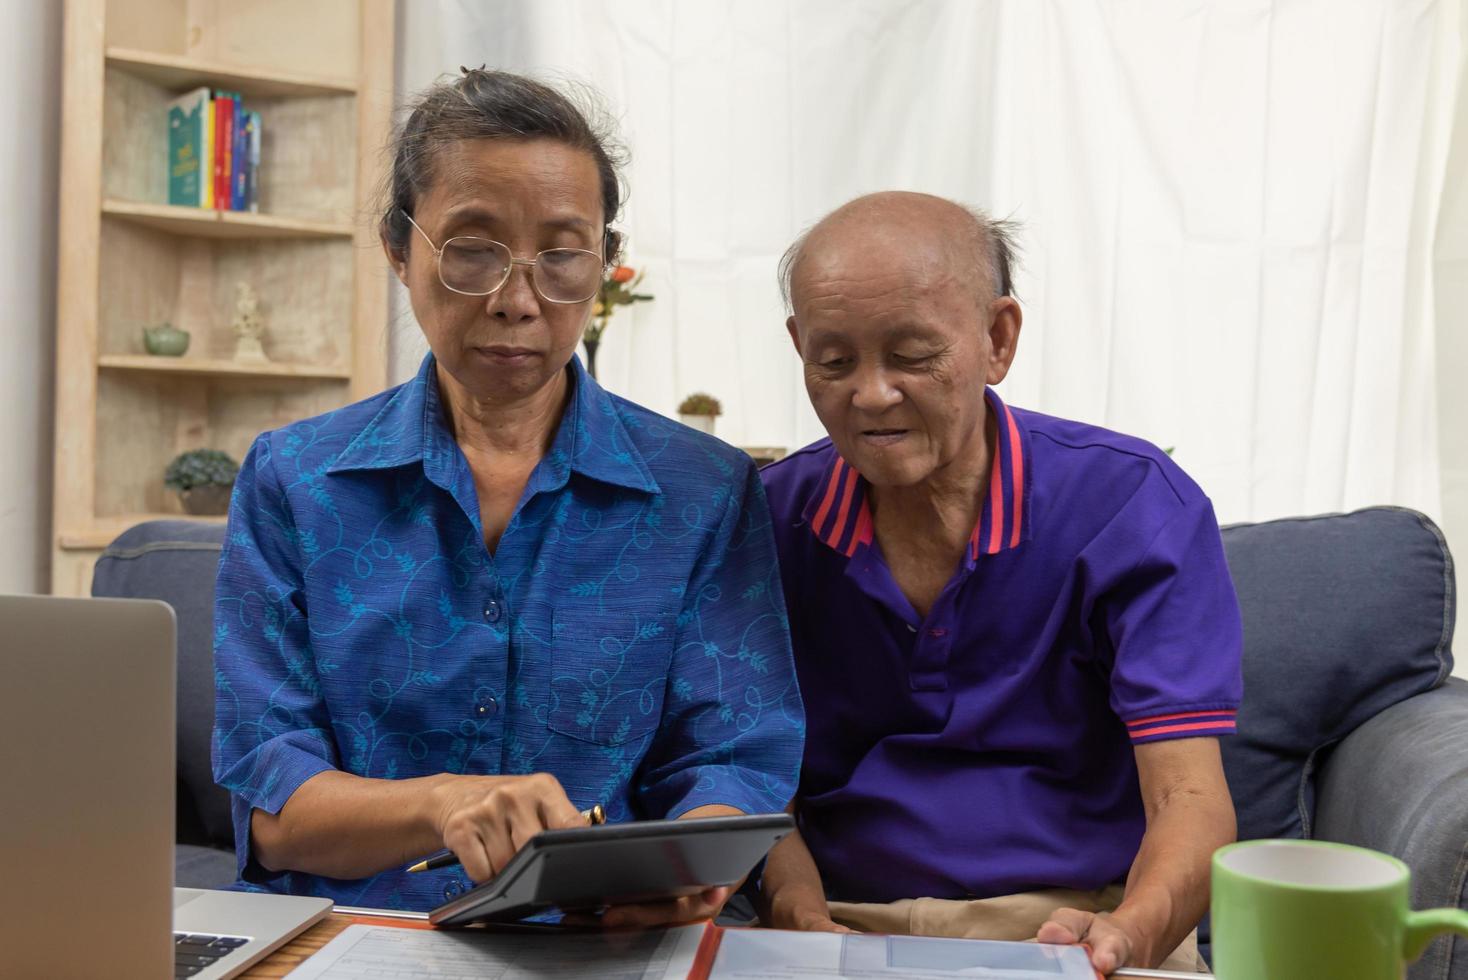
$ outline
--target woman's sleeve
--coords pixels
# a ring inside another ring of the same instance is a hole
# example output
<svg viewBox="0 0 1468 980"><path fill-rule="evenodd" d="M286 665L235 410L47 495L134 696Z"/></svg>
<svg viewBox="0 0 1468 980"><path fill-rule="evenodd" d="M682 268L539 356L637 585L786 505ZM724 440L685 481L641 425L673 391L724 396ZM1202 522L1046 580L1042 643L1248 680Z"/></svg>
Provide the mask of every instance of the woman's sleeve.
<svg viewBox="0 0 1468 980"><path fill-rule="evenodd" d="M231 792L237 859L242 878L256 882L271 876L251 858L250 819L253 808L276 814L301 784L321 771L337 768L338 760L327 707L323 701L310 641L297 531L272 456L269 433L256 439L236 480L216 585L214 649L216 684L216 714L213 744L213 770L216 781Z"/></svg>
<svg viewBox="0 0 1468 980"><path fill-rule="evenodd" d="M679 617L660 726L637 777L639 802L650 815L672 818L703 805L724 804L747 813L782 812L795 792L806 727L794 667L768 505L755 467L747 459L734 478L718 525L704 547L687 588Z"/></svg>

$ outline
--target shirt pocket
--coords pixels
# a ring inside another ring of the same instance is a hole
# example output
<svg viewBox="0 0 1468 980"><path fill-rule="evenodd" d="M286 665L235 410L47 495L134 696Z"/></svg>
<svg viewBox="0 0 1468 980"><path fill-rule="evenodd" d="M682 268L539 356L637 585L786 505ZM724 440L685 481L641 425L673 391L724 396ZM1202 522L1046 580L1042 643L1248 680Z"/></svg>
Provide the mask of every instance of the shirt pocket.
<svg viewBox="0 0 1468 980"><path fill-rule="evenodd" d="M621 614L589 617L579 610L575 619L563 612L557 614L552 644L550 702L546 725L554 732L598 745L613 746L641 739L655 731L660 721L671 662L673 639L671 617Z"/></svg>

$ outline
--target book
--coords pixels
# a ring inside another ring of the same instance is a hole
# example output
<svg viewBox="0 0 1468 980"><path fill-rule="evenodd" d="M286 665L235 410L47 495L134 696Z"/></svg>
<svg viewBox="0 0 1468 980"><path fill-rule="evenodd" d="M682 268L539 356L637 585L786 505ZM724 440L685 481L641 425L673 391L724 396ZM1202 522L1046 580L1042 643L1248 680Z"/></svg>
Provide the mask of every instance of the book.
<svg viewBox="0 0 1468 980"><path fill-rule="evenodd" d="M247 150L248 134L247 130L249 114L243 111L239 94L234 95L234 120L230 183L231 190L229 205L230 210L241 211L246 210L247 176L248 165Z"/></svg>
<svg viewBox="0 0 1468 980"><path fill-rule="evenodd" d="M214 102L215 109L214 206L215 210L228 210L230 197L230 171L232 159L234 110L235 102L232 93L216 91Z"/></svg>
<svg viewBox="0 0 1468 980"><path fill-rule="evenodd" d="M246 186L246 208L252 212L259 212L258 173L260 163L262 134L260 112L253 111L248 114L248 128L249 132L247 156L248 160Z"/></svg>
<svg viewBox="0 0 1468 980"><path fill-rule="evenodd" d="M205 133L201 148L200 169L201 199L199 206L210 209L214 208L214 174L216 113L214 101L208 88L202 90L204 95Z"/></svg>
<svg viewBox="0 0 1468 980"><path fill-rule="evenodd" d="M205 204L206 168L212 159L208 153L208 118L209 88L199 88L174 99L168 107L168 204L198 207Z"/></svg>
<svg viewBox="0 0 1468 980"><path fill-rule="evenodd" d="M211 98L211 105L213 109L213 137L211 149L211 178L214 209L218 209L219 205L220 171L222 164L222 154L220 144L220 129L223 119L223 113L218 93L216 91Z"/></svg>

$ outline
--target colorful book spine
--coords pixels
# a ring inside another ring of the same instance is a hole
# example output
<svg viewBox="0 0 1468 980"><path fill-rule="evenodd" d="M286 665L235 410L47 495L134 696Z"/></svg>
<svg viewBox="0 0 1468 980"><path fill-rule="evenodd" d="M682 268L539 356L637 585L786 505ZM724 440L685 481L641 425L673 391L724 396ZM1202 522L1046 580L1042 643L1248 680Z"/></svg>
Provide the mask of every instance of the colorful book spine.
<svg viewBox="0 0 1468 980"><path fill-rule="evenodd" d="M236 211L244 211L246 207L248 161L248 114L242 108L240 95L236 93L234 97L234 122L231 175L230 209Z"/></svg>
<svg viewBox="0 0 1468 980"><path fill-rule="evenodd" d="M204 204L204 189L210 175L205 172L212 159L207 151L209 144L207 140L209 89L201 88L188 93L172 101L168 109L169 140L168 145L168 204L198 207Z"/></svg>
<svg viewBox="0 0 1468 980"><path fill-rule="evenodd" d="M209 209L214 208L214 165L215 161L216 113L215 105L208 89L204 89L205 136L201 147L200 170L201 200L199 206Z"/></svg>
<svg viewBox="0 0 1468 980"><path fill-rule="evenodd" d="M214 208L218 209L220 205L219 193L221 180L220 171L222 164L222 151L220 145L220 138L223 121L223 111L220 99L216 91L211 101L214 112L214 136L212 146L212 180Z"/></svg>
<svg viewBox="0 0 1468 980"><path fill-rule="evenodd" d="M258 195L258 180L262 135L260 113L252 111L248 115L248 126L249 134L247 156L248 156L246 206L250 212L259 212Z"/></svg>
<svg viewBox="0 0 1468 980"><path fill-rule="evenodd" d="M214 206L215 210L228 210L230 201L230 181L234 127L233 120L235 102L231 93L219 91L215 95L216 121L214 186L215 199Z"/></svg>
<svg viewBox="0 0 1468 980"><path fill-rule="evenodd" d="M263 130L261 114L244 108L241 93L200 88L176 97L167 107L168 142L167 146L168 200L171 205L199 207L218 210L259 211L259 175Z"/></svg>

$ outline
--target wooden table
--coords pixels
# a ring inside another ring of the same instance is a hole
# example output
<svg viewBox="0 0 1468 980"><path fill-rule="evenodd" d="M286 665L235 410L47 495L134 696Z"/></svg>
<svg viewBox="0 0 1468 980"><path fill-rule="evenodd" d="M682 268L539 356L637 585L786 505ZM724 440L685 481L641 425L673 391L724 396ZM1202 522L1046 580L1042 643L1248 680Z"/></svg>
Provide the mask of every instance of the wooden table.
<svg viewBox="0 0 1468 980"><path fill-rule="evenodd" d="M350 925L359 924L414 928L429 928L426 919L417 921L394 918L378 918L334 912L242 974L241 978L283 978Z"/></svg>

